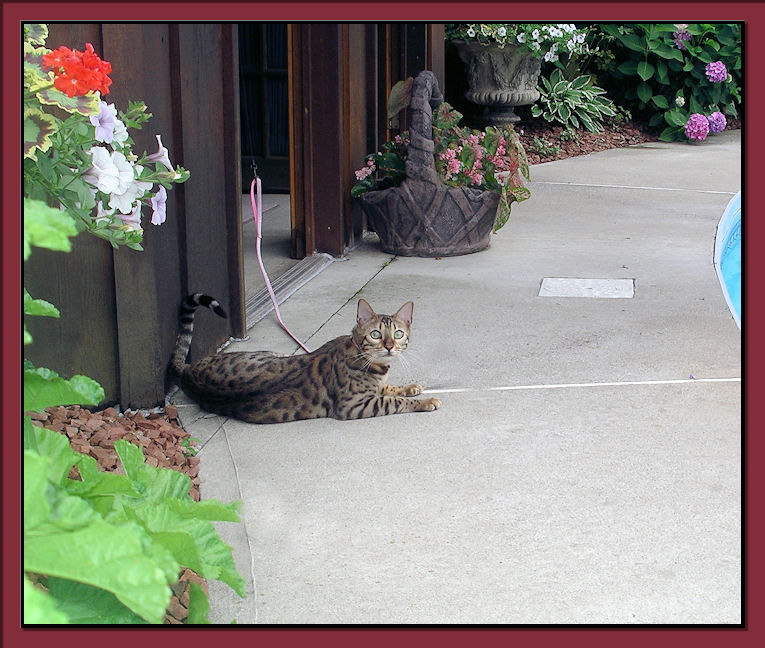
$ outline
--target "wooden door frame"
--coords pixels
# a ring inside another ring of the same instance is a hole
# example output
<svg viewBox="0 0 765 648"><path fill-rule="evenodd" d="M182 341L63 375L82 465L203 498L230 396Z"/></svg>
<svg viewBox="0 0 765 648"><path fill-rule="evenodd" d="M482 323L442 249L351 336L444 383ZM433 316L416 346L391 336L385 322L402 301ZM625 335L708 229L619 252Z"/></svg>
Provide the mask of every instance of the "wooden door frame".
<svg viewBox="0 0 765 648"><path fill-rule="evenodd" d="M390 133L385 114L388 92L396 81L428 68L435 73L443 90L444 78L444 25L421 23L288 23L288 92L290 135L291 254L295 258L302 258L317 251L341 257L349 246L363 234L363 216L350 197L354 167L361 164L366 153L377 149Z"/></svg>

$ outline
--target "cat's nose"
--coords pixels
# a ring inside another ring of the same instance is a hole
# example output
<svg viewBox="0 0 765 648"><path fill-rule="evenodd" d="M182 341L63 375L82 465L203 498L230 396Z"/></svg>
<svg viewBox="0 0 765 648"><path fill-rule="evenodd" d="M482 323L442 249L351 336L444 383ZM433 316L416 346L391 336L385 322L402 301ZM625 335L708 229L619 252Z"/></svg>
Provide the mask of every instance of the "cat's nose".
<svg viewBox="0 0 765 648"><path fill-rule="evenodd" d="M383 344L386 350L390 352L392 350L394 346L394 342L391 340L385 340Z"/></svg>

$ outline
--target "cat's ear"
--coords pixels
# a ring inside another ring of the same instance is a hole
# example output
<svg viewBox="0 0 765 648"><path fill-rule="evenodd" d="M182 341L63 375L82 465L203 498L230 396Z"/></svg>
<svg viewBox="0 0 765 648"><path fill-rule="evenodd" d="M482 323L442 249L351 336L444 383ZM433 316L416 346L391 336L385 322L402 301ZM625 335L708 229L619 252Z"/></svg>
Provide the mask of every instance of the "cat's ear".
<svg viewBox="0 0 765 648"><path fill-rule="evenodd" d="M411 326L413 317L413 311L414 305L412 301L410 301L403 305L396 313L394 317L405 323L407 326Z"/></svg>
<svg viewBox="0 0 765 648"><path fill-rule="evenodd" d="M373 319L377 317L377 315L369 304L364 299L360 299L358 303L357 312L357 322L360 327L363 327Z"/></svg>

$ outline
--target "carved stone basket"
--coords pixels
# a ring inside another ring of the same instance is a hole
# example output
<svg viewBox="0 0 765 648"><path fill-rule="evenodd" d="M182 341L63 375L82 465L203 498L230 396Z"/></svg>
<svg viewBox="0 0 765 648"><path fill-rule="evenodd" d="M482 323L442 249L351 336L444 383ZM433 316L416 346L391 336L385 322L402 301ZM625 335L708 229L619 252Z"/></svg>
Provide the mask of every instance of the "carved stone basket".
<svg viewBox="0 0 765 648"><path fill-rule="evenodd" d="M488 247L499 199L499 194L467 187L447 187L442 181L435 167L432 133L432 112L443 100L435 75L429 71L423 71L414 80L408 114L410 139L406 163L406 177L398 187L368 191L359 197L364 212L380 239L384 252L405 256L433 257L462 255L479 251Z"/></svg>

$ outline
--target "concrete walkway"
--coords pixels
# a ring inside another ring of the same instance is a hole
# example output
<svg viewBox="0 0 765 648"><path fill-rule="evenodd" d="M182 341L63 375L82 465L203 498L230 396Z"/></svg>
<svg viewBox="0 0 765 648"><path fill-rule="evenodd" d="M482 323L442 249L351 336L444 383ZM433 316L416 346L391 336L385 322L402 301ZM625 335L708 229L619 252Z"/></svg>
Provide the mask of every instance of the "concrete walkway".
<svg viewBox="0 0 765 648"><path fill-rule="evenodd" d="M358 296L388 314L410 299L415 301L413 336L405 361L391 370L392 383L421 382L444 402L439 411L346 422L325 419L261 427L206 414L179 396L184 426L202 441L201 483L203 497L242 501L242 523L218 525L249 585L244 601L220 582L210 582L212 622L272 624L738 624L741 620L741 336L726 306L712 263L715 228L729 199L742 188L740 132L725 132L700 145L652 143L532 167L531 200L514 205L510 223L494 237L489 251L443 260L391 257L370 241L331 265L280 307L286 322L312 348L352 329ZM538 296L544 278L634 279L633 298ZM232 344L228 350L267 349L293 354L296 348L271 315L250 331L250 341Z"/></svg>

